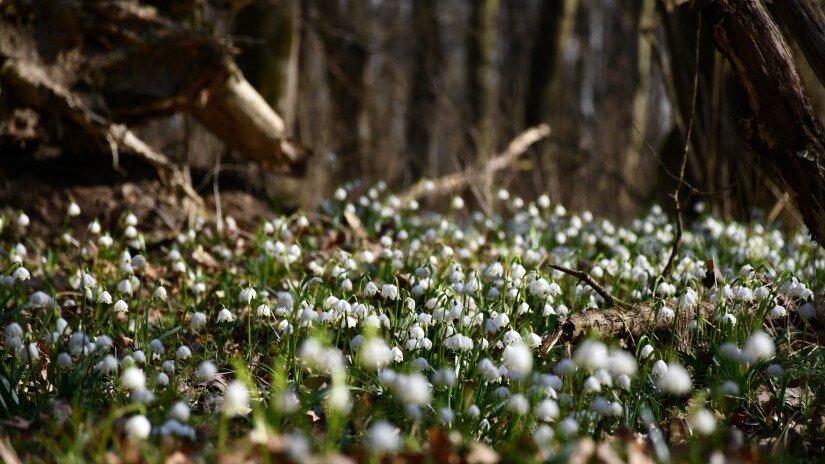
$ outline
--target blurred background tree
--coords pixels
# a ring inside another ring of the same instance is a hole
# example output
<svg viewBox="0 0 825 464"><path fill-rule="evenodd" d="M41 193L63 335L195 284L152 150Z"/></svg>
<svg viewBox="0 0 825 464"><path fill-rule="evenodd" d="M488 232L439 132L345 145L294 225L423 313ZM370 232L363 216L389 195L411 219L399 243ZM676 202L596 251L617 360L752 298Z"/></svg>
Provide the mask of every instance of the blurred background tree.
<svg viewBox="0 0 825 464"><path fill-rule="evenodd" d="M424 177L437 178L491 159L524 129L546 122L552 129L551 136L533 145L517 163L494 178L471 179L464 199L488 210L495 210L495 192L500 186L529 201L545 192L568 207L625 221L655 202L671 209L689 121L694 76L698 83L685 182L694 187L685 210L690 215L699 202L721 216L749 219L755 207L793 227L802 222L782 184L761 159L750 153L738 134L749 108L729 62L715 47L711 22L704 22L699 44L695 43L699 6L679 0L192 0L169 2L159 0L103 2L56 0L9 0L0 6L0 30L0 59L20 58L13 37L35 36L33 50L24 54L51 69L94 44L105 49L113 29L131 30L123 16L112 16L97 29L87 27L89 3L125 5L186 37L212 38L220 47L222 64L231 60L283 123L278 151L299 154L301 169L274 172L245 150L198 108L205 89L216 95L214 84L198 82L186 95L174 90L187 104L127 115L105 98L88 98L89 106L112 123L126 123L138 138L185 169L195 190L206 198L216 190L240 189L287 207L311 207L342 183L351 183L357 191L381 179L399 191ZM11 191L12 174L41 169L66 148L38 107L36 117L27 112L31 102L21 101L16 89L0 78L0 143L5 186L0 193ZM76 75L63 81L73 93L96 88L94 72L109 54L100 53L85 65L69 68ZM817 115L825 112L825 91L793 41L791 45ZM97 175L108 182L131 182L144 171L134 166L128 171ZM91 171L107 168L96 157L86 162ZM159 47L156 33L147 45ZM275 156L270 166L284 164Z"/></svg>

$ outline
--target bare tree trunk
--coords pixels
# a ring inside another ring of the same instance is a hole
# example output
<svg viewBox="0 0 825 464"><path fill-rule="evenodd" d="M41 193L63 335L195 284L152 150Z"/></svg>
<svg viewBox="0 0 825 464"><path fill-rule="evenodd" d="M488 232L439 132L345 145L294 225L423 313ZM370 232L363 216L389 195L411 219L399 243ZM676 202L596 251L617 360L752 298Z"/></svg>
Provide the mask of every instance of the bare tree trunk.
<svg viewBox="0 0 825 464"><path fill-rule="evenodd" d="M776 0L774 4L780 16L802 51L806 59L816 74L820 82L825 83L825 13L822 8L821 2L816 0Z"/></svg>
<svg viewBox="0 0 825 464"><path fill-rule="evenodd" d="M412 88L409 96L406 135L410 166L413 178L417 179L425 175L428 158L431 148L433 127L435 120L436 86L441 70L443 60L440 44L438 17L438 0L418 0L412 3L412 15L414 39L413 49Z"/></svg>
<svg viewBox="0 0 825 464"><path fill-rule="evenodd" d="M822 126L811 106L808 95L789 49L776 25L772 21L761 2L754 0L712 0L700 3L700 13L712 27L715 44L729 60L743 89L751 114L742 135L752 150L776 170L794 201L814 239L821 244L825 243L825 137Z"/></svg>

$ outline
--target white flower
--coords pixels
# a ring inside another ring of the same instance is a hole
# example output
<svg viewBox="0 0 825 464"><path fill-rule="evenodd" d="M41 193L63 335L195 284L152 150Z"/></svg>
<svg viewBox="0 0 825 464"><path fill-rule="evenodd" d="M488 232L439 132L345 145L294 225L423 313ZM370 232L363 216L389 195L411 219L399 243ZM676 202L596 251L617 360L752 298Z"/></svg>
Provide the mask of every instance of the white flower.
<svg viewBox="0 0 825 464"><path fill-rule="evenodd" d="M265 318L271 316L272 312L268 305L264 304L260 304L256 309L256 312L259 317Z"/></svg>
<svg viewBox="0 0 825 464"><path fill-rule="evenodd" d="M400 430L384 420L379 420L372 425L367 432L366 443L367 448L372 452L378 454L391 453L397 451L401 446Z"/></svg>
<svg viewBox="0 0 825 464"><path fill-rule="evenodd" d="M141 369L134 367L129 367L122 372L120 380L123 387L132 390L136 390L145 388L146 378L145 374Z"/></svg>
<svg viewBox="0 0 825 464"><path fill-rule="evenodd" d="M576 364L584 366L592 370L603 368L608 364L608 350L604 343L596 340L587 340L580 344L574 354L573 359Z"/></svg>
<svg viewBox="0 0 825 464"><path fill-rule="evenodd" d="M494 365L490 359L485 358L478 362L477 368L483 377L489 382L495 382L501 378L501 374L498 368Z"/></svg>
<svg viewBox="0 0 825 464"><path fill-rule="evenodd" d="M735 396L739 394L739 387L737 383L729 380L722 383L720 387L720 390L723 395L730 396Z"/></svg>
<svg viewBox="0 0 825 464"><path fill-rule="evenodd" d="M207 317L205 313L199 312L195 312L192 316L190 322L190 327L194 330L198 330L206 324Z"/></svg>
<svg viewBox="0 0 825 464"><path fill-rule="evenodd" d="M630 377L626 375L622 374L616 378L616 383L618 387L624 390L629 390L632 382Z"/></svg>
<svg viewBox="0 0 825 464"><path fill-rule="evenodd" d="M368 282L365 286L363 290L364 295L367 296L372 296L376 294L378 290L377 286L372 282Z"/></svg>
<svg viewBox="0 0 825 464"><path fill-rule="evenodd" d="M124 426L126 434L129 440L135 442L145 440L149 435L151 431L151 425L148 419L142 415L137 415L130 418L125 422Z"/></svg>
<svg viewBox="0 0 825 464"><path fill-rule="evenodd" d="M29 301L33 306L40 307L45 307L51 304L52 300L49 295L42 291L37 291L30 296Z"/></svg>
<svg viewBox="0 0 825 464"><path fill-rule="evenodd" d="M777 364L771 364L767 367L766 372L770 377L782 377L784 374L784 370L781 365Z"/></svg>
<svg viewBox="0 0 825 464"><path fill-rule="evenodd" d="M252 300L256 298L257 294L256 290L250 287L242 289L239 293L239 301L244 302L242 303L250 304Z"/></svg>
<svg viewBox="0 0 825 464"><path fill-rule="evenodd" d="M159 339L154 339L150 341L149 346L150 349L154 355L162 355L165 351L163 344L163 342Z"/></svg>
<svg viewBox="0 0 825 464"><path fill-rule="evenodd" d="M379 338L373 338L363 343L358 350L358 360L361 365L369 369L380 369L387 366L392 359L392 352L384 341Z"/></svg>
<svg viewBox="0 0 825 464"><path fill-rule="evenodd" d="M506 409L514 413L514 414L522 416L527 414L529 412L530 406L528 399L524 395L520 394L516 394L511 396L508 400L506 404Z"/></svg>
<svg viewBox="0 0 825 464"><path fill-rule="evenodd" d="M590 376L585 379L583 384L583 388L585 392L601 392L601 385L598 379L594 376Z"/></svg>
<svg viewBox="0 0 825 464"><path fill-rule="evenodd" d="M755 331L746 342L742 351L742 355L744 360L751 363L761 360L767 360L771 358L775 355L775 346L772 338L763 332L759 331Z"/></svg>
<svg viewBox="0 0 825 464"><path fill-rule="evenodd" d="M217 374L217 368L213 362L207 360L202 362L199 366L196 373L197 377L201 380L205 382L209 382L213 380Z"/></svg>
<svg viewBox="0 0 825 464"><path fill-rule="evenodd" d="M787 312L785 307L780 305L775 305L769 312L769 318L773 319L780 318L786 316Z"/></svg>
<svg viewBox="0 0 825 464"><path fill-rule="evenodd" d="M716 419L712 412L704 408L702 408L694 413L690 418L690 424L693 430L699 435L707 436L713 433L716 428Z"/></svg>
<svg viewBox="0 0 825 464"><path fill-rule="evenodd" d="M234 315L227 308L223 308L218 314L217 318L217 322L219 323L226 322L230 322L234 321Z"/></svg>
<svg viewBox="0 0 825 464"><path fill-rule="evenodd" d="M113 310L116 312L120 313L124 313L128 312L128 304L123 300L121 299L114 303Z"/></svg>
<svg viewBox="0 0 825 464"><path fill-rule="evenodd" d="M533 359L532 354L527 346L522 343L514 343L514 344L506 346L502 354L502 363L508 370L508 376L515 379L520 379L524 378L531 372L533 365Z"/></svg>
<svg viewBox="0 0 825 464"><path fill-rule="evenodd" d="M113 373L117 372L118 366L118 362L116 358L111 355L107 355L101 361L96 364L95 369L103 375L109 375Z"/></svg>
<svg viewBox="0 0 825 464"><path fill-rule="evenodd" d="M17 218L16 222L19 228L23 229L27 227L30 223L30 219L25 213L21 212L20 212Z"/></svg>
<svg viewBox="0 0 825 464"><path fill-rule="evenodd" d="M662 391L676 395L683 395L688 393L693 385L689 373L685 368L678 364L673 363L668 366L666 373L659 378L657 385Z"/></svg>
<svg viewBox="0 0 825 464"><path fill-rule="evenodd" d="M15 270L12 274L13 277L18 281L25 281L30 279L31 277L30 272L25 268L21 266L16 269Z"/></svg>
<svg viewBox="0 0 825 464"><path fill-rule="evenodd" d="M398 288L394 285L390 284L386 284L382 286L381 293L383 297L392 300L398 299Z"/></svg>
<svg viewBox="0 0 825 464"><path fill-rule="evenodd" d="M170 409L169 414L169 418L176 420L180 422L188 422L190 415L190 409L185 403L181 402L176 402Z"/></svg>
<svg viewBox="0 0 825 464"><path fill-rule="evenodd" d="M544 421L549 422L554 420L558 418L560 411L559 407L557 403L551 399L545 399L538 403L535 410L535 413L538 419Z"/></svg>
<svg viewBox="0 0 825 464"><path fill-rule="evenodd" d="M629 376L633 376L637 370L637 366L635 357L626 351L622 350L614 350L609 355L607 363L607 370L614 376L624 375Z"/></svg>
<svg viewBox="0 0 825 464"><path fill-rule="evenodd" d="M163 372L161 372L157 374L156 380L157 384L163 386L168 385L170 379L169 378L167 374Z"/></svg>
<svg viewBox="0 0 825 464"><path fill-rule="evenodd" d="M412 373L408 375L402 374L397 375L394 383L394 392L400 401L405 404L428 405L432 398L432 393L430 385L425 376L419 373Z"/></svg>
<svg viewBox="0 0 825 464"><path fill-rule="evenodd" d="M652 372L653 376L659 378L666 374L668 370L668 365L662 360L657 360L654 364L652 368Z"/></svg>
<svg viewBox="0 0 825 464"><path fill-rule="evenodd" d="M644 346L640 352L640 354L641 358L645 359L647 358L653 353L654 349L651 345L648 344Z"/></svg>
<svg viewBox="0 0 825 464"><path fill-rule="evenodd" d="M816 318L816 308L813 303L807 302L799 307L798 311L800 318L807 321L807 320Z"/></svg>
<svg viewBox="0 0 825 464"><path fill-rule="evenodd" d="M461 334L455 334L445 339L444 346L449 349L455 351L471 351L474 346L473 340L469 337L465 336Z"/></svg>
<svg viewBox="0 0 825 464"><path fill-rule="evenodd" d="M675 318L675 312L670 308L666 306L662 306L658 311L656 317L657 321L667 324L669 324L673 322Z"/></svg>
<svg viewBox="0 0 825 464"><path fill-rule="evenodd" d="M64 368L70 367L72 364L72 360L71 356L67 353L66 352L62 352L58 354L56 362L59 367Z"/></svg>
<svg viewBox="0 0 825 464"><path fill-rule="evenodd" d="M566 436L571 436L577 433L579 427L579 423L571 416L569 416L563 420L559 423L558 428L559 432Z"/></svg>
<svg viewBox="0 0 825 464"><path fill-rule="evenodd" d="M458 210L464 208L465 202L464 204L464 200L461 197L457 196L453 198L451 202L451 207L454 209Z"/></svg>
<svg viewBox="0 0 825 464"><path fill-rule="evenodd" d="M352 406L350 391L348 387L344 385L336 384L328 391L327 403L332 410L342 414L346 414L351 410Z"/></svg>
<svg viewBox="0 0 825 464"><path fill-rule="evenodd" d="M35 362L39 359L40 355L39 349L36 343L32 342L21 346L18 350L18 355L19 359L23 362Z"/></svg>
<svg viewBox="0 0 825 464"><path fill-rule="evenodd" d="M235 380L230 383L224 392L224 400L221 407L221 410L223 414L229 417L233 417L247 414L249 411L249 407L250 399L248 390L245 384L242 382Z"/></svg>
<svg viewBox="0 0 825 464"><path fill-rule="evenodd" d="M80 215L81 211L81 210L78 204L72 201L68 207L67 214L70 217L75 217Z"/></svg>
<svg viewBox="0 0 825 464"><path fill-rule="evenodd" d="M155 289L153 297L162 301L167 301L168 296L165 287L161 286L160 286Z"/></svg>
<svg viewBox="0 0 825 464"><path fill-rule="evenodd" d="M111 294L107 291L103 291L98 295L97 302L100 303L107 304L111 304L113 300Z"/></svg>
<svg viewBox="0 0 825 464"><path fill-rule="evenodd" d="M189 358L192 354L191 350L188 346L182 345L177 349L176 354L177 359L185 359Z"/></svg>

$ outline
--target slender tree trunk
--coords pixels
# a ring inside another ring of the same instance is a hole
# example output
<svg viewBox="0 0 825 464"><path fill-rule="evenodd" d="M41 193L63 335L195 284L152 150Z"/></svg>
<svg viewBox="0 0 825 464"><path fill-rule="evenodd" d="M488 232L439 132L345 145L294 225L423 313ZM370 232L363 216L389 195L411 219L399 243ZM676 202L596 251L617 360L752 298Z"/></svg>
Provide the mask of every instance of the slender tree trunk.
<svg viewBox="0 0 825 464"><path fill-rule="evenodd" d="M703 19L712 25L714 41L721 52L728 58L743 89L750 113L742 134L749 147L778 173L800 212L808 229L818 243L825 244L825 137L822 126L811 106L808 95L789 49L776 25L772 21L761 2L754 0L713 0L701 2L699 6Z"/></svg>
<svg viewBox="0 0 825 464"><path fill-rule="evenodd" d="M426 174L426 167L431 149L433 126L435 118L436 89L443 60L440 44L438 17L438 0L418 0L412 3L413 29L415 42L413 48L412 89L410 93L407 120L407 147L409 151L410 166L414 180Z"/></svg>

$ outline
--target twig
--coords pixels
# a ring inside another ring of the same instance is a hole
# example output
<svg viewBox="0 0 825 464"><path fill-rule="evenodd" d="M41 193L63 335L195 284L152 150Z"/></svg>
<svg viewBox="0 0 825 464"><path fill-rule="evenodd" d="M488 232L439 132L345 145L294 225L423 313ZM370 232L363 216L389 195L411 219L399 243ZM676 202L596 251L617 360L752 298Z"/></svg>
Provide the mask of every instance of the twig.
<svg viewBox="0 0 825 464"><path fill-rule="evenodd" d="M489 178L497 172L510 166L535 143L549 136L551 132L550 127L544 123L526 130L511 141L506 150L486 163L470 167L462 171L456 172L433 180L432 189L426 189L422 182L415 185L398 195L399 199L405 202L425 196L445 195L460 190L469 184L471 179L479 177Z"/></svg>
<svg viewBox="0 0 825 464"><path fill-rule="evenodd" d="M600 285L587 273L583 271L570 269L559 265L549 264L549 267L579 279L579 280L584 282L599 294L611 306L623 308L630 308L634 306L630 304L612 296L609 292Z"/></svg>
<svg viewBox="0 0 825 464"><path fill-rule="evenodd" d="M678 182L675 190L672 195L676 207L677 229L670 255L666 264L662 271L661 277L666 278L670 275L676 258L679 253L684 230L682 205L680 199L680 192L685 180L684 180L690 144L690 140L694 124L696 104L698 89L699 59L701 31L701 15L697 16L696 36L695 64L692 96L689 119L685 139Z"/></svg>

